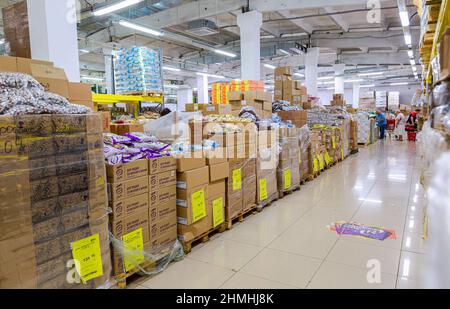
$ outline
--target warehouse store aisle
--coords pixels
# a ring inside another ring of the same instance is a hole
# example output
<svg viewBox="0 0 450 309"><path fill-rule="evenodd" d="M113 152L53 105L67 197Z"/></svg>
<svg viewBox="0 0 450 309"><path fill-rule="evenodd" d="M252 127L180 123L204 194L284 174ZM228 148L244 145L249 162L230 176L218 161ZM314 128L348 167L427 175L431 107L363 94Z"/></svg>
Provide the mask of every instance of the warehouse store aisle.
<svg viewBox="0 0 450 309"><path fill-rule="evenodd" d="M164 272L152 278L142 278L129 287L143 288L286 288L419 288L424 280L420 271L423 265L426 248L423 239L422 211L424 204L424 193L419 183L420 171L414 143L387 141L360 149L359 154L351 156L343 162L328 170L314 181L302 186L300 191L285 197L256 215L250 216L245 222L237 224L230 230L213 238L208 242L195 247L183 261L173 264ZM346 236L339 236L326 227L337 221L355 221L364 225L384 227L395 230L397 238L378 241ZM380 264L380 282L368 283L367 274L373 267L373 260Z"/></svg>

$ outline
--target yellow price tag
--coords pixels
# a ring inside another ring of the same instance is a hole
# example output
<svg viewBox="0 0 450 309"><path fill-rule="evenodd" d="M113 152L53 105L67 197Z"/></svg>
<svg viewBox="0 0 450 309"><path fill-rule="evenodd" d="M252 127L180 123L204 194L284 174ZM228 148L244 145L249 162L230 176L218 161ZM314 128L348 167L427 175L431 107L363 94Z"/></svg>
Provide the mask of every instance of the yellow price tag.
<svg viewBox="0 0 450 309"><path fill-rule="evenodd" d="M336 144L335 140L335 136L332 136L332 148L335 149Z"/></svg>
<svg viewBox="0 0 450 309"><path fill-rule="evenodd" d="M214 228L215 228L220 225L224 222L224 215L223 198L221 197L213 201L213 220Z"/></svg>
<svg viewBox="0 0 450 309"><path fill-rule="evenodd" d="M192 194L192 205L193 221L194 223L205 217L207 217L206 216L205 194L204 189L202 189Z"/></svg>
<svg viewBox="0 0 450 309"><path fill-rule="evenodd" d="M125 258L124 256L125 271L127 272L133 269L144 262L145 258L143 252L144 248L143 235L143 231L142 227L127 234L122 237L124 249L125 249Z"/></svg>
<svg viewBox="0 0 450 309"><path fill-rule="evenodd" d="M268 198L267 191L267 179L265 178L262 179L261 178L259 183L260 189L260 201L268 200L266 199Z"/></svg>
<svg viewBox="0 0 450 309"><path fill-rule="evenodd" d="M313 163L313 168L314 172L318 172L319 171L319 167L318 160L317 158L314 158Z"/></svg>
<svg viewBox="0 0 450 309"><path fill-rule="evenodd" d="M319 156L319 166L320 170L324 169L324 158L322 154L320 155Z"/></svg>
<svg viewBox="0 0 450 309"><path fill-rule="evenodd" d="M345 159L344 151L345 150L341 149L342 161Z"/></svg>
<svg viewBox="0 0 450 309"><path fill-rule="evenodd" d="M76 269L82 281L85 282L103 275L102 259L101 255L99 233L91 236L77 241L72 243L72 255L75 262Z"/></svg>
<svg viewBox="0 0 450 309"><path fill-rule="evenodd" d="M289 169L285 171L284 172L284 189L286 190L290 188L291 186L291 170Z"/></svg>
<svg viewBox="0 0 450 309"><path fill-rule="evenodd" d="M242 188L242 184L241 169L235 169L237 170L233 170L232 174L233 184L233 191L241 190Z"/></svg>

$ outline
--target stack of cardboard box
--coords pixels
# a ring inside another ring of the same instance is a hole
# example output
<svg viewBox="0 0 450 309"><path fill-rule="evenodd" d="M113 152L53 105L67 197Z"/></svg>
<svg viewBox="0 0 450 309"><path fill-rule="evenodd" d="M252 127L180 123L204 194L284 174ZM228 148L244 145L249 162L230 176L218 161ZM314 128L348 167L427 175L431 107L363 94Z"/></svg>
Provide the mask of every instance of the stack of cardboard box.
<svg viewBox="0 0 450 309"><path fill-rule="evenodd" d="M11 55L19 57L31 58L31 49L29 27L28 15L27 6L27 1L21 1L3 8L2 10L3 18L3 24L5 36L5 39L9 42L11 51Z"/></svg>
<svg viewBox="0 0 450 309"><path fill-rule="evenodd" d="M272 114L272 94L259 90L257 91L247 91L243 92L239 91L233 91L228 93L229 103L231 106L233 115L236 116L238 115L243 107L253 107L255 110L257 115L262 119L266 119L271 118Z"/></svg>
<svg viewBox="0 0 450 309"><path fill-rule="evenodd" d="M229 91L237 92L254 91L264 91L265 87L264 83L263 81L249 80L232 80L230 83L230 87Z"/></svg>
<svg viewBox="0 0 450 309"><path fill-rule="evenodd" d="M257 184L256 169L256 158L249 158L244 161L242 169L243 187L243 198L242 211L245 212L252 208L256 205Z"/></svg>
<svg viewBox="0 0 450 309"><path fill-rule="evenodd" d="M257 187L257 204L265 206L269 202L278 197L277 174L278 161L279 159L277 130L260 130L258 133L258 155L256 163Z"/></svg>
<svg viewBox="0 0 450 309"><path fill-rule="evenodd" d="M133 124L129 123L131 124L110 124L110 132L119 135L123 135L127 133L138 132L144 132L144 125L142 124Z"/></svg>
<svg viewBox="0 0 450 309"><path fill-rule="evenodd" d="M300 170L299 159L300 153L298 132L298 128L280 128L278 131L280 149L281 151L279 155L279 162L277 172L278 191L283 192L289 191L299 186L300 182Z"/></svg>
<svg viewBox="0 0 450 309"><path fill-rule="evenodd" d="M298 81L294 81L292 77L293 73L291 67L280 67L275 69L275 100L283 100L291 102L291 104L297 106L302 107L304 103L308 101L307 89Z"/></svg>
<svg viewBox="0 0 450 309"><path fill-rule="evenodd" d="M294 110L290 111L280 111L278 112L278 116L284 121L291 121L297 128L301 128L306 125L307 125L308 121L308 114L306 111L302 110Z"/></svg>
<svg viewBox="0 0 450 309"><path fill-rule="evenodd" d="M120 242L121 246L126 247L124 240L128 234L142 228L142 240L143 250L152 254L158 253L175 242L177 236L176 229L176 167L174 159L169 157L146 160L140 160L121 165L107 166L108 183L110 198L110 205L112 209L111 231L115 238ZM134 268L136 265L125 262L128 257L120 248L113 248L114 273L119 274L131 270L130 267Z"/></svg>
<svg viewBox="0 0 450 309"><path fill-rule="evenodd" d="M243 174L243 170L245 159L228 158L229 167L229 171L228 180L226 184L226 204L225 213L226 221L230 221L242 213L243 205L243 185L244 181Z"/></svg>
<svg viewBox="0 0 450 309"><path fill-rule="evenodd" d="M98 287L108 282L111 274L111 260L109 246L106 185L106 177L103 153L103 142L100 115L52 115L0 116L0 197L0 278L0 288L91 288ZM89 282L85 285L67 281L67 268L76 257L72 253L79 250L77 244L86 240L92 244L91 258L96 261L91 273L80 274Z"/></svg>
<svg viewBox="0 0 450 309"><path fill-rule="evenodd" d="M344 107L346 106L346 101L343 94L333 94L333 100L331 102L331 106L335 106Z"/></svg>
<svg viewBox="0 0 450 309"><path fill-rule="evenodd" d="M351 151L354 152L358 150L358 123L357 121L352 119L350 122L350 135Z"/></svg>
<svg viewBox="0 0 450 309"><path fill-rule="evenodd" d="M317 172L324 168L324 157L323 157L326 150L324 145L325 143L323 131L319 129L312 129L310 134L311 138L311 157L313 164L313 172Z"/></svg>
<svg viewBox="0 0 450 309"><path fill-rule="evenodd" d="M228 93L230 89L230 87L229 83L213 83L212 85L212 89L211 100L212 104L228 104Z"/></svg>
<svg viewBox="0 0 450 309"><path fill-rule="evenodd" d="M442 36L442 37L439 49L440 70L441 70L440 74L441 78L443 78L449 75L450 75L450 26L447 26Z"/></svg>

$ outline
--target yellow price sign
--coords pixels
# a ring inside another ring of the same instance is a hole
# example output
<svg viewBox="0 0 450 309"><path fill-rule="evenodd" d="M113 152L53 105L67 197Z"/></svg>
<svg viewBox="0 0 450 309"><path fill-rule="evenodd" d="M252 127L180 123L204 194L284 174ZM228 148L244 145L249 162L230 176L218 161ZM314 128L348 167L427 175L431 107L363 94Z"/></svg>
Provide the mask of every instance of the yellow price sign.
<svg viewBox="0 0 450 309"><path fill-rule="evenodd" d="M324 158L327 165L329 165L331 163L331 159L328 152L326 152Z"/></svg>
<svg viewBox="0 0 450 309"><path fill-rule="evenodd" d="M101 254L99 234L96 234L89 237L76 241L71 244L72 248L72 255L75 262L76 269L82 281L85 282L103 275L102 258Z"/></svg>
<svg viewBox="0 0 450 309"><path fill-rule="evenodd" d="M204 189L202 189L192 194L192 205L193 221L194 223L200 220L205 217L206 217L206 213L205 194Z"/></svg>
<svg viewBox="0 0 450 309"><path fill-rule="evenodd" d="M318 172L319 171L319 167L318 160L317 158L314 158L313 163L313 168L314 172Z"/></svg>
<svg viewBox="0 0 450 309"><path fill-rule="evenodd" d="M345 159L344 151L345 150L341 149L342 161Z"/></svg>
<svg viewBox="0 0 450 309"><path fill-rule="evenodd" d="M232 174L233 186L233 191L241 190L242 188L242 182L241 169L235 169L237 170L233 170Z"/></svg>
<svg viewBox="0 0 450 309"><path fill-rule="evenodd" d="M319 162L319 166L320 170L324 169L324 158L322 154L321 155L320 154L318 158Z"/></svg>
<svg viewBox="0 0 450 309"><path fill-rule="evenodd" d="M261 179L260 179L259 185L260 191L260 201L264 201L267 200L268 197L267 192L267 179L265 178Z"/></svg>
<svg viewBox="0 0 450 309"><path fill-rule="evenodd" d="M223 198L221 197L213 201L213 220L214 228L215 228L220 225L224 222L224 215Z"/></svg>
<svg viewBox="0 0 450 309"><path fill-rule="evenodd" d="M334 150L336 146L335 137L336 136L332 136L332 147Z"/></svg>
<svg viewBox="0 0 450 309"><path fill-rule="evenodd" d="M125 258L124 256L125 271L127 272L133 269L145 261L144 252L143 254L144 246L143 235L143 231L142 227L127 234L122 237L124 249L125 249Z"/></svg>
<svg viewBox="0 0 450 309"><path fill-rule="evenodd" d="M285 171L284 172L284 189L286 190L290 188L291 186L291 170L289 169Z"/></svg>

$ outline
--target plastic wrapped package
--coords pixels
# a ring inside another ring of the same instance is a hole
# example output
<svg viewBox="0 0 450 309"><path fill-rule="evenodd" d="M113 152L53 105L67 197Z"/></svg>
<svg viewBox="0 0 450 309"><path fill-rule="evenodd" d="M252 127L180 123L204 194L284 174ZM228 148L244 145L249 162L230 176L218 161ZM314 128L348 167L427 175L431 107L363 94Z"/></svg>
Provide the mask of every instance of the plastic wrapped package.
<svg viewBox="0 0 450 309"><path fill-rule="evenodd" d="M434 86L432 93L431 102L431 107L430 105L431 110L432 110L437 107L446 105L450 105L450 76L447 76L446 78L442 80L437 82Z"/></svg>
<svg viewBox="0 0 450 309"><path fill-rule="evenodd" d="M108 226L108 212L106 186L106 174L102 146L102 119L100 114L88 114L86 115L40 115L0 116L0 278L0 288L97 288L108 287L112 284ZM77 262L87 254L92 256L91 263ZM75 270L78 264L80 271Z"/></svg>
<svg viewBox="0 0 450 309"><path fill-rule="evenodd" d="M144 47L132 47L130 48L123 48L114 52L114 72L116 89L117 93L154 92L163 92L163 87L160 51Z"/></svg>

